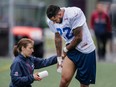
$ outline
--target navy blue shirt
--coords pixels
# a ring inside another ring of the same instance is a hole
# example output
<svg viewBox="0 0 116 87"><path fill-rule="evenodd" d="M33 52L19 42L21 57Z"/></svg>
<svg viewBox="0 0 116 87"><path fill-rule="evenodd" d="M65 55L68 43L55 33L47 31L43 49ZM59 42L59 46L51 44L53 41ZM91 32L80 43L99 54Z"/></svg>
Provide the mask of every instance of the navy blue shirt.
<svg viewBox="0 0 116 87"><path fill-rule="evenodd" d="M26 58L22 55L20 53L14 60L10 68L11 70L11 74L10 72L11 78L11 82L9 87L31 87L31 83L33 83L34 79L33 75L34 69L38 69L52 65L57 63L57 56L51 56L53 57L43 59L34 57L33 56Z"/></svg>

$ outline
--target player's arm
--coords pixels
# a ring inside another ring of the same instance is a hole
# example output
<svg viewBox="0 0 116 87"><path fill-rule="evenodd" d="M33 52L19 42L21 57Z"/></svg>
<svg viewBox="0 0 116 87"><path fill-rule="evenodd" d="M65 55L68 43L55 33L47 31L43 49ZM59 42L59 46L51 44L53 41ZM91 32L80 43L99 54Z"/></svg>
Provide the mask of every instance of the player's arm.
<svg viewBox="0 0 116 87"><path fill-rule="evenodd" d="M82 26L80 27L76 27L78 28L73 29L74 38L69 45L66 46L66 49L69 50L70 50L76 47L82 40Z"/></svg>
<svg viewBox="0 0 116 87"><path fill-rule="evenodd" d="M55 34L55 44L56 48L57 56L60 57L62 53L62 39L59 33L57 31Z"/></svg>
<svg viewBox="0 0 116 87"><path fill-rule="evenodd" d="M62 71L62 65L63 61L62 56L62 39L59 33L57 31L55 34L55 43L57 55L58 66L57 67L57 72L61 73Z"/></svg>

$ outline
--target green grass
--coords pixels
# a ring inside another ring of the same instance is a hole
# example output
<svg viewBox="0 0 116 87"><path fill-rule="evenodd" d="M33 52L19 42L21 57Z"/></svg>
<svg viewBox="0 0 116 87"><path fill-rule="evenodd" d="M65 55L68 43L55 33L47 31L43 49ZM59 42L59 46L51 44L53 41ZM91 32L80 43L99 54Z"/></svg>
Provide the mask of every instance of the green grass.
<svg viewBox="0 0 116 87"><path fill-rule="evenodd" d="M97 63L97 71L96 84L94 85L89 86L91 87L114 87L116 82L115 83L116 79L116 67L115 63L106 63L101 62ZM56 65L51 66L46 68L44 68L37 70L34 71L39 71L48 70L49 74L49 76L45 78L41 81L36 81L32 84L33 86L34 87L58 87L60 80L60 74L56 72ZM10 82L10 70L9 68L12 61L12 59L8 58L2 59L4 58L0 58L0 87L8 87L8 86ZM69 87L79 87L79 82L74 78L73 78Z"/></svg>

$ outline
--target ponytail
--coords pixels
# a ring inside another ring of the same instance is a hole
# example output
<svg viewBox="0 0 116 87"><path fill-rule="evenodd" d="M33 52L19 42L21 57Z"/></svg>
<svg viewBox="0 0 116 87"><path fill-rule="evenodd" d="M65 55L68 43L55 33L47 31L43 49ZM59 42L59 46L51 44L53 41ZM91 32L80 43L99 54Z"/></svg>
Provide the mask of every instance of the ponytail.
<svg viewBox="0 0 116 87"><path fill-rule="evenodd" d="M13 53L15 57L18 56L19 52L18 51L17 45L15 45L13 51Z"/></svg>

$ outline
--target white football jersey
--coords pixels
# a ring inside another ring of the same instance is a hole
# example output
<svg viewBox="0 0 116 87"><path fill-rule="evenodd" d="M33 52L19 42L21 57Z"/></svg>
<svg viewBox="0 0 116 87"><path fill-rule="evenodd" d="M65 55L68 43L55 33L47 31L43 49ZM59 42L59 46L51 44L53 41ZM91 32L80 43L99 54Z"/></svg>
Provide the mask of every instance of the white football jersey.
<svg viewBox="0 0 116 87"><path fill-rule="evenodd" d="M82 35L82 41L74 48L81 52L85 53L89 53L93 51L94 49L95 51L95 46L90 33L88 27L86 23L86 19L84 14L83 13L80 8L76 7L69 7L67 8L60 8L65 10L62 23L61 24L55 23L54 23L50 20L48 20L48 24L50 28L51 31L55 33L58 32L59 32L59 33L66 42L66 44L70 43L73 39L74 37L73 33L73 29L77 28L78 27L82 26L82 33L83 37Z"/></svg>

